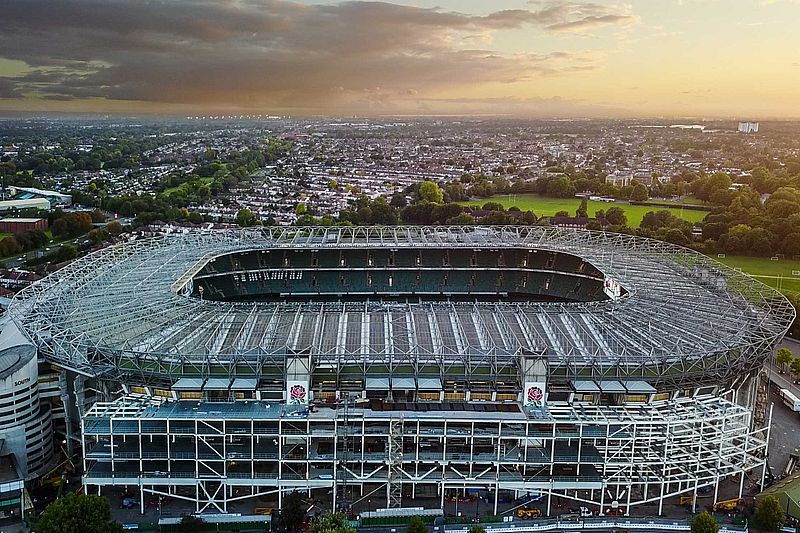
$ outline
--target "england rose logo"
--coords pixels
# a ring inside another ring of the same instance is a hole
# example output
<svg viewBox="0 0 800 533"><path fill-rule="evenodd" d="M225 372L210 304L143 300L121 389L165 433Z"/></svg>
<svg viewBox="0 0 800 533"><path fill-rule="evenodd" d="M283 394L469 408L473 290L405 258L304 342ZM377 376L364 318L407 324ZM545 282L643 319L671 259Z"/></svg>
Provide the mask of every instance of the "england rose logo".
<svg viewBox="0 0 800 533"><path fill-rule="evenodd" d="M290 397L292 403L305 403L306 395L306 390L304 386L297 384L299 385L293 385L290 389Z"/></svg>
<svg viewBox="0 0 800 533"><path fill-rule="evenodd" d="M540 403L543 398L543 392L541 388L535 386L528 388L527 397L528 403Z"/></svg>

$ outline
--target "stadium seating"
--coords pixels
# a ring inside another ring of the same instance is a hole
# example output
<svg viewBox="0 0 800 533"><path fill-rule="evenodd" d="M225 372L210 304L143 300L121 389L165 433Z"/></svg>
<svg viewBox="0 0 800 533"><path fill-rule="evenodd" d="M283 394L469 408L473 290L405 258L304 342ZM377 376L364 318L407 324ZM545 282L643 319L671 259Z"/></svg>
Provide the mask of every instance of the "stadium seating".
<svg viewBox="0 0 800 533"><path fill-rule="evenodd" d="M204 299L214 300L265 299L319 295L359 294L364 296L383 295L419 297L429 294L445 294L452 298L484 298L543 299L557 301L586 301L604 297L601 288L603 276L595 267L574 255L540 250L516 249L380 249L324 249L295 252L254 250L220 257L209 263L197 274L195 285L195 295L202 286Z"/></svg>

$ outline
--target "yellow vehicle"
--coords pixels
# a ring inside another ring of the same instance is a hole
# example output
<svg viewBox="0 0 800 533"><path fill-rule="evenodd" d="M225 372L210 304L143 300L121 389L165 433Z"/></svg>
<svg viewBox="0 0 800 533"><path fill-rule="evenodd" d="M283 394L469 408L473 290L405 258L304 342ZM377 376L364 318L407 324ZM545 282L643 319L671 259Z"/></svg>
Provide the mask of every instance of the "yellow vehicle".
<svg viewBox="0 0 800 533"><path fill-rule="evenodd" d="M273 510L272 508L255 508L254 512L255 514L264 515L271 515Z"/></svg>
<svg viewBox="0 0 800 533"><path fill-rule="evenodd" d="M732 499L728 500L725 500L714 503L711 510L715 512L720 511L732 511L745 502L741 499Z"/></svg>
<svg viewBox="0 0 800 533"><path fill-rule="evenodd" d="M536 508L527 508L523 507L516 510L516 515L518 518L525 519L537 518L542 516L541 510Z"/></svg>
<svg viewBox="0 0 800 533"><path fill-rule="evenodd" d="M693 497L692 495L679 496L679 500L678 504L679 506L692 505ZM698 499L698 503L701 498L705 498L710 496L710 494L702 494L698 493L696 497Z"/></svg>

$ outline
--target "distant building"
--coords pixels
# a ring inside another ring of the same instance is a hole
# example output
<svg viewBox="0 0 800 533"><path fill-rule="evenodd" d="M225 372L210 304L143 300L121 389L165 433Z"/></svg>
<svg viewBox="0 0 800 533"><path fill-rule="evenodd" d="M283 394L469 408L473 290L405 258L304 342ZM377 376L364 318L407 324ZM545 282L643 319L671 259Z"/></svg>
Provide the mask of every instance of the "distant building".
<svg viewBox="0 0 800 533"><path fill-rule="evenodd" d="M0 212L15 210L32 209L47 210L51 210L51 202L44 198L33 198L29 199L20 199L0 201Z"/></svg>
<svg viewBox="0 0 800 533"><path fill-rule="evenodd" d="M42 278L42 276L33 272L21 270L8 270L0 269L0 286L14 290L17 290L27 286Z"/></svg>
<svg viewBox="0 0 800 533"><path fill-rule="evenodd" d="M0 232L9 233L19 233L37 229L45 231L48 227L47 219L39 218L12 218L9 217L0 219Z"/></svg>
<svg viewBox="0 0 800 533"><path fill-rule="evenodd" d="M7 146L2 147L1 151L2 155L13 157L16 157L18 154L18 150L17 146L9 145Z"/></svg>
<svg viewBox="0 0 800 533"><path fill-rule="evenodd" d="M743 133L757 133L759 130L759 122L739 122L738 126L737 131Z"/></svg>
<svg viewBox="0 0 800 533"><path fill-rule="evenodd" d="M623 173L615 172L606 176L605 183L618 187L624 187L630 185L633 180L633 175L629 173Z"/></svg>
<svg viewBox="0 0 800 533"><path fill-rule="evenodd" d="M49 201L52 206L72 206L72 199L71 195L60 193L56 191L46 190L35 188L10 186L8 189L11 195L21 200L34 199L45 199Z"/></svg>
<svg viewBox="0 0 800 533"><path fill-rule="evenodd" d="M598 219L586 217L558 216L549 217L552 226L567 228L582 229L586 229L590 221L597 221L602 226L608 225L607 221L603 219Z"/></svg>

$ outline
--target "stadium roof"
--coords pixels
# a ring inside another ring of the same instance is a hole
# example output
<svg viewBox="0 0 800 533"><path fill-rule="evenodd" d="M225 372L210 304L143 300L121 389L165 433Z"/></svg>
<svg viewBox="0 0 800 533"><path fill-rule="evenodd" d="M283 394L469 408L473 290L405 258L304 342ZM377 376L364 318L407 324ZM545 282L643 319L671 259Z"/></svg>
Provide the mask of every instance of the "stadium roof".
<svg viewBox="0 0 800 533"><path fill-rule="evenodd" d="M88 255L21 292L9 312L52 360L86 374L135 371L174 380L183 374L207 376L210 365L228 365L231 376L242 375L239 369L283 368L288 354L309 354L317 367L340 368L345 365L391 367L411 364L419 370L427 364L444 380L445 368L456 364L489 365L495 368L517 364L520 352L546 357L553 372L572 379L625 378L675 382L691 377L700 384L710 373L727 380L759 366L768 348L785 333L795 314L791 304L775 290L691 250L658 241L626 235L549 227L454 227L277 228L185 231L123 243ZM210 259L231 252L272 248L317 249L324 248L527 248L564 252L580 256L628 290L621 298L598 302L568 303L536 302L432 302L400 303L395 301L213 302L187 296L183 288Z"/></svg>

